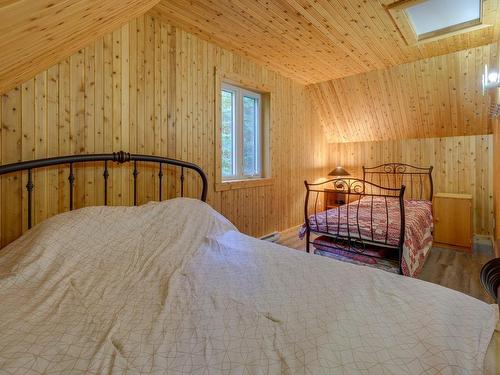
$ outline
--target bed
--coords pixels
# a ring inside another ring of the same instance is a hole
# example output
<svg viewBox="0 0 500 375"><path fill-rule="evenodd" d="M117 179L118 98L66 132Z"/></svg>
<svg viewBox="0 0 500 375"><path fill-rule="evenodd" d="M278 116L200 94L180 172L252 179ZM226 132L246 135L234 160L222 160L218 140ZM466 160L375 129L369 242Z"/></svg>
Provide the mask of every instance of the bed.
<svg viewBox="0 0 500 375"><path fill-rule="evenodd" d="M200 199L177 198L133 207L87 207L57 215L35 226L0 252L0 373L125 374L302 374L455 373L482 374L485 355L498 317L495 307L460 293L422 281L372 269L360 273L358 266L315 256L241 234L229 221Z"/></svg>
<svg viewBox="0 0 500 375"><path fill-rule="evenodd" d="M312 244L316 254L331 256L354 263L373 266L412 277L418 276L432 245L433 220L431 203L433 194L432 167L424 168L398 163L390 163L372 167L363 167L363 179L345 178L338 178L317 183L309 183L305 181L306 190L305 209L305 222L299 232L299 236L306 239L306 250L310 251ZM332 192L343 196L344 200L333 208L322 210L322 204Z"/></svg>

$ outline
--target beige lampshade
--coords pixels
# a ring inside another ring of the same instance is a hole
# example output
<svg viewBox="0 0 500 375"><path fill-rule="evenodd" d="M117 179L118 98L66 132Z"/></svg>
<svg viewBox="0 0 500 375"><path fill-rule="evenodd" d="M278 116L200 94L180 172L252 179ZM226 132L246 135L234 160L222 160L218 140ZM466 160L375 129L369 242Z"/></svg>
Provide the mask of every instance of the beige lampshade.
<svg viewBox="0 0 500 375"><path fill-rule="evenodd" d="M343 167L339 166L338 166L329 173L328 176L346 176L350 175Z"/></svg>

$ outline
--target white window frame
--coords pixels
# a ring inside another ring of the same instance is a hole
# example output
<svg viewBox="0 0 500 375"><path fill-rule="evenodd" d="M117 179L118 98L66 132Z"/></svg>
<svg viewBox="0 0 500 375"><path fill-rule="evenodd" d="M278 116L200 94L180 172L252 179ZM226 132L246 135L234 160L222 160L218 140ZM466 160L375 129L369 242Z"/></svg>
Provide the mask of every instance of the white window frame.
<svg viewBox="0 0 500 375"><path fill-rule="evenodd" d="M227 176L223 175L221 170L221 176L223 182L238 180L258 179L263 177L263 168L262 145L263 141L262 116L262 96L259 92L251 91L222 81L220 96L225 91L233 93L233 152L233 175ZM255 131L255 138L257 141L255 147L256 172L252 175L244 175L243 158L243 97L248 97L257 100L257 109ZM220 109L222 117L222 105Z"/></svg>

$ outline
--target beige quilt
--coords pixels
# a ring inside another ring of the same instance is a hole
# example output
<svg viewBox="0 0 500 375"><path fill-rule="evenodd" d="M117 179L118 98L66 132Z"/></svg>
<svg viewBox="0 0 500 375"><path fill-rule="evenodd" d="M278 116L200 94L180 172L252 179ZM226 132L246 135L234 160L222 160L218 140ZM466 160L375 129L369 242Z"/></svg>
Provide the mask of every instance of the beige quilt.
<svg viewBox="0 0 500 375"><path fill-rule="evenodd" d="M292 250L242 235L223 217L202 202L188 199L176 199L137 207L92 207L59 215L40 224L0 252L0 374L404 374L480 374L486 350L497 319L494 307L457 292L418 280Z"/></svg>

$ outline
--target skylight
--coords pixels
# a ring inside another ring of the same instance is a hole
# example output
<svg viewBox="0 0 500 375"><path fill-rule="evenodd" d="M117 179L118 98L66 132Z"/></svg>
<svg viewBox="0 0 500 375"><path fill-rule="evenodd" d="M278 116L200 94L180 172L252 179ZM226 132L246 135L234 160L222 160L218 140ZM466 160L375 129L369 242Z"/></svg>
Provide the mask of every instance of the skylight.
<svg viewBox="0 0 500 375"><path fill-rule="evenodd" d="M481 0L428 0L406 8L406 13L418 38L421 39L466 28L480 23L481 15Z"/></svg>

